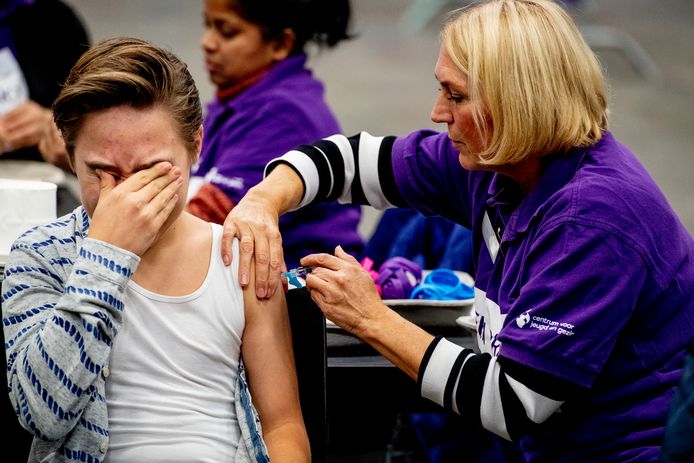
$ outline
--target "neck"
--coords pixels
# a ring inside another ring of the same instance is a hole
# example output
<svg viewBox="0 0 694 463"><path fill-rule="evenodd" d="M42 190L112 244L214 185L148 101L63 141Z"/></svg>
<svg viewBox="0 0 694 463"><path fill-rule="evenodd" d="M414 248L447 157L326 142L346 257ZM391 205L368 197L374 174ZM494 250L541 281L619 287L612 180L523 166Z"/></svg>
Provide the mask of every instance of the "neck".
<svg viewBox="0 0 694 463"><path fill-rule="evenodd" d="M242 81L237 83L234 85L226 87L218 87L216 94L217 99L222 102L229 101L261 79L270 69L271 65L264 67Z"/></svg>
<svg viewBox="0 0 694 463"><path fill-rule="evenodd" d="M133 277L133 281L144 288L158 294L173 296L180 296L190 294L200 287L206 277L210 264L212 244L211 225L183 211L171 224L168 228L161 233L157 240L141 257L140 263Z"/></svg>
<svg viewBox="0 0 694 463"><path fill-rule="evenodd" d="M530 192L538 183L541 171L541 165L540 158L532 157L515 164L503 166L498 166L496 170L497 172L510 178L516 183L517 183L526 194Z"/></svg>

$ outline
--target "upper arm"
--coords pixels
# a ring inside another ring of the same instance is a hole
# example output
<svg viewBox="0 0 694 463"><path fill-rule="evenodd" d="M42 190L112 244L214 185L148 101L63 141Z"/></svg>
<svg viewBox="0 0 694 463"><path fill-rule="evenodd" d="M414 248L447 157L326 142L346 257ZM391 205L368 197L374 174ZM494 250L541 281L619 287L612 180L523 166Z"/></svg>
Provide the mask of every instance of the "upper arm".
<svg viewBox="0 0 694 463"><path fill-rule="evenodd" d="M256 297L253 266L251 266L251 276L249 284L244 288L245 327L242 339L242 354L248 375L250 389L254 404L260 415L264 433L268 433L275 427L297 419L303 425L299 401L297 381L286 302L283 291L276 291L272 298L260 300Z"/></svg>
<svg viewBox="0 0 694 463"><path fill-rule="evenodd" d="M392 164L394 180L406 203L426 215L439 215L470 228L471 222L473 193L477 191L486 191L486 186L480 187L476 184L485 173L468 171L461 166L459 159L459 151L453 146L446 133L427 130L420 130L397 138L393 146Z"/></svg>

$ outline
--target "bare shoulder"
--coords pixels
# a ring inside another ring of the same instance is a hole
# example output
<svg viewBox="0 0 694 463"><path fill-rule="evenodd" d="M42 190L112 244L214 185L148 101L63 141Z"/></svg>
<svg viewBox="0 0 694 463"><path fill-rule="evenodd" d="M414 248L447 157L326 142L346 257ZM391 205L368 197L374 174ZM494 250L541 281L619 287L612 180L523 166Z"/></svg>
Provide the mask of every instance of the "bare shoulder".
<svg viewBox="0 0 694 463"><path fill-rule="evenodd" d="M196 259L194 257L208 256L213 246L213 228L214 224L204 221L186 212L183 224L185 228L185 246L180 246L182 250L181 256L186 255L190 258Z"/></svg>

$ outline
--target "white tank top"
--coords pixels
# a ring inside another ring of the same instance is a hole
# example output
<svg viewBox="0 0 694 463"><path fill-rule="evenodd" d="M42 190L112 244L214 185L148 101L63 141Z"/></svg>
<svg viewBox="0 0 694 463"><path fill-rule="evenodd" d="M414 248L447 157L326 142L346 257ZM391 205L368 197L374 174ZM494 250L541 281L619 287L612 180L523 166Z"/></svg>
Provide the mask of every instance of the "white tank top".
<svg viewBox="0 0 694 463"><path fill-rule="evenodd" d="M222 227L213 224L213 243L208 273L202 285L190 295L177 297L154 294L131 281L126 291L123 323L114 341L111 354L110 373L106 381L106 397L108 406L110 441L105 463L135 462L141 463L162 462L215 462L232 461L241 437L233 402L244 322L243 294L238 282L238 259L234 258L232 267L224 267L220 254ZM233 255L238 257L238 242L234 241Z"/></svg>

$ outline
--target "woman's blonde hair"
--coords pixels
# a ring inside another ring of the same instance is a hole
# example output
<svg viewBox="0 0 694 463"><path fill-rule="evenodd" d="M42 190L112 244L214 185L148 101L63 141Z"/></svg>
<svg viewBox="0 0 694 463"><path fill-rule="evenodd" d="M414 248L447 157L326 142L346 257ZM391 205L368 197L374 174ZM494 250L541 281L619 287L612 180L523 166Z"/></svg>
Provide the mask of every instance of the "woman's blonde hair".
<svg viewBox="0 0 694 463"><path fill-rule="evenodd" d="M458 69L467 76L470 101L479 103L473 115L478 129L489 144L480 157L486 165L499 165L519 162L529 157L567 151L573 147L590 146L600 139L608 121L604 75L597 59L582 37L575 24L561 6L549 0L492 0L458 10L444 26L441 33L442 48Z"/></svg>

